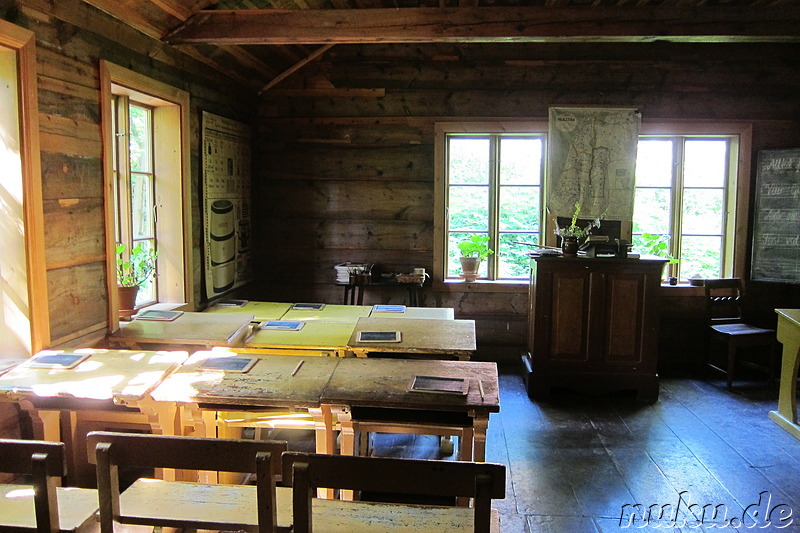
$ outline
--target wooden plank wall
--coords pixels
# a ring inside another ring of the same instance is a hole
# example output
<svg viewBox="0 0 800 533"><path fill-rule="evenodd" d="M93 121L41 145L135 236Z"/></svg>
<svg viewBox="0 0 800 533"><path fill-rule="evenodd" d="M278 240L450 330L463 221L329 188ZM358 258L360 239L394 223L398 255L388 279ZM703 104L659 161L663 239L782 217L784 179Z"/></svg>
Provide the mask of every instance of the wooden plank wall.
<svg viewBox="0 0 800 533"><path fill-rule="evenodd" d="M753 159L762 150L800 146L800 99L796 97L800 84L796 60L800 47L794 44L506 44L461 45L338 45L296 75L262 95L259 110L260 125L254 186L256 264L261 273L253 294L260 299L299 299L334 302L342 297L334 283L333 265L345 261L370 261L384 265L386 269L407 271L418 266L433 268L434 124L438 121L500 117L545 118L550 105L637 106L645 119L737 120L753 122ZM442 291L428 291L426 304L455 307L457 318L476 318L479 347L494 357L516 357L525 344L527 298L526 287L481 293L464 283ZM402 302L403 291L370 292L368 303ZM691 300L669 302L665 323L697 305ZM788 288L796 303L798 290Z"/></svg>
<svg viewBox="0 0 800 533"><path fill-rule="evenodd" d="M75 344L87 345L105 335L107 298L105 272L101 121L98 61L104 59L189 92L191 96L191 164L193 233L199 244L201 233L199 123L201 109L247 122L256 104L253 94L237 83L184 54L125 25L79 0L24 0L0 11L1 17L36 33L46 256L52 345ZM202 265L201 247L198 243L193 261L196 299L201 302Z"/></svg>

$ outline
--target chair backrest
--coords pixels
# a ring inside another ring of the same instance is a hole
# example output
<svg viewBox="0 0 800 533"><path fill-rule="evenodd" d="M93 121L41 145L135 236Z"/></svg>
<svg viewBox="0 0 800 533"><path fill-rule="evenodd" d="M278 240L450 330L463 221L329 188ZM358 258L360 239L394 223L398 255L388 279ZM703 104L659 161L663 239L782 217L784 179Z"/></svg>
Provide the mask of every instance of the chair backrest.
<svg viewBox="0 0 800 533"><path fill-rule="evenodd" d="M58 482L62 476L66 475L66 460L63 443L57 442L5 439L0 439L0 472L30 475L34 492L34 506L36 518L37 532L56 532L60 530L56 489Z"/></svg>
<svg viewBox="0 0 800 533"><path fill-rule="evenodd" d="M281 471L281 454L287 450L287 443L283 441L241 440L108 432L90 432L87 437L90 461L97 463L97 470L101 526L104 531L113 531L113 521L120 518L119 466L146 468L171 468L183 470L207 470L256 474L259 525L261 531L272 531L276 522L275 495L275 483Z"/></svg>
<svg viewBox="0 0 800 533"><path fill-rule="evenodd" d="M312 499L316 488L334 488L409 495L461 497L473 498L474 515L474 528L476 532L489 532L491 520L491 499L505 497L505 466L500 464L447 461L313 454L297 452L288 452L283 455L283 483L293 487L293 532L298 533L312 532Z"/></svg>
<svg viewBox="0 0 800 533"><path fill-rule="evenodd" d="M708 321L710 325L734 323L742 321L743 290L740 278L722 278L720 279L708 279L704 281L704 288Z"/></svg>

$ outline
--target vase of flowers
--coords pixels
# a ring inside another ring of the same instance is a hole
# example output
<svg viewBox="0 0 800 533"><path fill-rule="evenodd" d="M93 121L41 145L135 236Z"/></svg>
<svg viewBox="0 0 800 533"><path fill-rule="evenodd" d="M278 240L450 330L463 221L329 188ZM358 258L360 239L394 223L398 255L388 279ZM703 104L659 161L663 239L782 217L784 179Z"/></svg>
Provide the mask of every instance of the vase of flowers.
<svg viewBox="0 0 800 533"><path fill-rule="evenodd" d="M599 217L589 222L586 226L582 227L578 225L578 219L581 209L581 203L575 203L575 210L572 216L570 225L562 228L557 226L554 233L561 238L562 254L565 257L576 257L580 245L586 238L593 228L600 227L600 219Z"/></svg>
<svg viewBox="0 0 800 533"><path fill-rule="evenodd" d="M140 287L148 281L155 270L158 251L144 247L140 242L126 254L127 246L119 242L116 247L116 262L120 317L131 317L135 312L136 299Z"/></svg>

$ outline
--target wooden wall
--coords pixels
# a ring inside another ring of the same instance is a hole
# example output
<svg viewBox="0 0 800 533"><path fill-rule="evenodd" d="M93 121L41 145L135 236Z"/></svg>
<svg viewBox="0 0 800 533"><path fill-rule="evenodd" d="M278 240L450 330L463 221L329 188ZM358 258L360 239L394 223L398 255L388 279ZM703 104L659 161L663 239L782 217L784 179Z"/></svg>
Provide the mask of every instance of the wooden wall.
<svg viewBox="0 0 800 533"><path fill-rule="evenodd" d="M649 44L338 45L317 61L262 96L259 107L260 124L254 187L257 281L253 296L265 299L296 299L337 302L342 290L333 284L335 264L346 261L369 261L384 265L389 270L405 270L418 266L433 268L434 124L438 121L500 117L545 118L550 105L637 106L645 119L737 120L753 122L753 159L761 149L800 147L800 72L796 67L800 46L793 44ZM481 292L465 283L426 293L427 305L455 306L457 318L476 318L479 345L488 357L517 357L525 343L527 287ZM697 303L694 299L671 301L661 322L667 325ZM368 303L401 302L404 292L369 292ZM778 297L799 303L797 287L784 287L774 292ZM765 307L776 301L765 297ZM771 308L760 313L768 319Z"/></svg>
<svg viewBox="0 0 800 533"><path fill-rule="evenodd" d="M191 96L191 162L193 234L197 243L193 260L196 298L200 301L202 276L201 240L199 123L201 109L236 119L249 121L256 103L251 92L188 56L123 24L100 11L77 0L5 2L0 10L2 18L36 33L42 174L48 291L52 345L87 344L104 337L107 319L104 236L102 153L100 121L99 60L105 59L149 77L189 92Z"/></svg>

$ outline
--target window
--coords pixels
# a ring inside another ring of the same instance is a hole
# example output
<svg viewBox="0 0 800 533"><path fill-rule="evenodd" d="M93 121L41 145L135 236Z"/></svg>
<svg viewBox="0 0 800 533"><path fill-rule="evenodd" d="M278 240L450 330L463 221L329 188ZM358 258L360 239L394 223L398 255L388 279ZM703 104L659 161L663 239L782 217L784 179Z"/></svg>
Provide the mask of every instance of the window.
<svg viewBox="0 0 800 533"><path fill-rule="evenodd" d="M737 220L746 220L749 197L737 197L737 189L748 189L750 125L738 123L644 123L642 127L638 149L632 237L636 251L672 257L669 274L680 278L743 275L745 261L746 231L736 228ZM436 251L436 271L446 279L459 280L458 242L474 234L488 235L494 253L481 267L482 279L510 282L527 279L529 267L528 253L535 248L524 244L554 244L555 239L544 218L543 191L547 124L543 122L510 123L437 123Z"/></svg>
<svg viewBox="0 0 800 533"><path fill-rule="evenodd" d="M636 186L633 222L633 240L636 251L672 256L677 262L670 264L670 274L684 280L690 277L715 278L731 272L732 268L726 248L731 245L726 236L732 234L729 227L728 206L735 197L735 165L738 144L735 136L642 136L639 141L636 171Z"/></svg>
<svg viewBox="0 0 800 533"><path fill-rule="evenodd" d="M490 237L489 246L494 252L481 265L481 277L492 280L524 280L528 278L530 245L540 242L540 221L545 140L542 134L520 133L492 133L468 134L449 132L444 135L447 164L445 171L446 191L446 278L458 279L461 272L458 243L476 234Z"/></svg>
<svg viewBox="0 0 800 533"><path fill-rule="evenodd" d="M158 251L156 275L138 292L137 307L159 302L186 303L193 308L193 284L190 265L192 252L188 157L188 121L189 101L188 94L107 62L100 62L103 93L104 124L111 157L106 162L107 190L113 191L113 201L107 203L108 242L109 310L112 328L117 315L115 253L117 243L124 243L129 250L138 245Z"/></svg>
<svg viewBox="0 0 800 533"><path fill-rule="evenodd" d="M125 244L128 251L140 247L145 250L158 250L155 233L156 208L155 203L155 178L153 164L153 145L152 108L131 102L128 96L119 95L114 97L114 130L116 142L114 146L114 192L116 213L115 222L115 233L117 243ZM138 291L136 302L137 307L157 302L157 278L154 272Z"/></svg>

